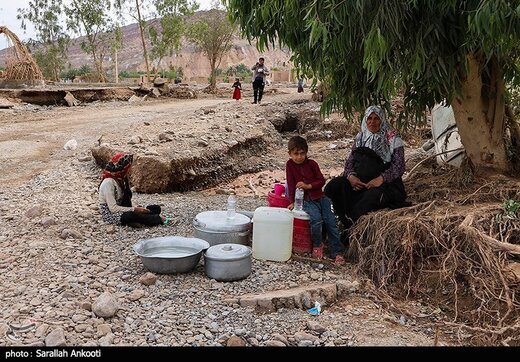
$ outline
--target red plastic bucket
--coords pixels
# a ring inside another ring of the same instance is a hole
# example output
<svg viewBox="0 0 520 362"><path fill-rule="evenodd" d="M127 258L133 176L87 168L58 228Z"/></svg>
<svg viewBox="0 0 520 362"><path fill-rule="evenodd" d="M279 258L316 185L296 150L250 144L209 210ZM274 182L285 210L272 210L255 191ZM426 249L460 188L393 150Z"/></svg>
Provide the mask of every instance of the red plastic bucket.
<svg viewBox="0 0 520 362"><path fill-rule="evenodd" d="M287 208L290 204L291 203L289 199L283 195L279 196L275 195L273 191L269 191L267 199L269 207L276 207Z"/></svg>
<svg viewBox="0 0 520 362"><path fill-rule="evenodd" d="M299 254L309 253L312 252L312 243L310 231L310 220L309 216L305 213L300 211L294 213L293 229L293 240L292 249L294 253Z"/></svg>

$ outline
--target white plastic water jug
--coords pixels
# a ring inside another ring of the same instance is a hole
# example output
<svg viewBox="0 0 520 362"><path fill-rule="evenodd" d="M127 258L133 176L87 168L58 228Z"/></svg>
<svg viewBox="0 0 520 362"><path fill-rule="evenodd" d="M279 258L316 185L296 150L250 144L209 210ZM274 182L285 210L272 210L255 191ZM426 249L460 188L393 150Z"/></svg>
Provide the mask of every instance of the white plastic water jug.
<svg viewBox="0 0 520 362"><path fill-rule="evenodd" d="M278 261L286 261L290 259L292 250L293 222L294 215L289 209L274 207L260 207L255 210L253 217L253 242L252 240L253 256L256 259Z"/></svg>

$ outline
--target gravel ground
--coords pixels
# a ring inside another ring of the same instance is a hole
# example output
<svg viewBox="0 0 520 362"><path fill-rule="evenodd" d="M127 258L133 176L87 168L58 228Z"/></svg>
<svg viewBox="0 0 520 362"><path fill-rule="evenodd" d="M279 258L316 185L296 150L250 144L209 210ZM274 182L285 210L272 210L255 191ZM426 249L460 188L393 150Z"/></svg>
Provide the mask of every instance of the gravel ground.
<svg viewBox="0 0 520 362"><path fill-rule="evenodd" d="M137 229L107 225L102 222L98 210L97 193L100 171L85 148L74 152L58 150L51 157L62 159L61 166L48 169L35 175L28 181L16 186L0 185L0 207L2 222L0 228L0 345L52 345L215 346L242 343L249 345L339 346L352 345L433 345L432 330L383 308L361 289L346 299L324 309L319 317L310 316L305 310L281 309L272 313L265 313L223 301L245 294L341 280L355 280L351 265L338 267L326 262L321 263L292 260L282 263L253 260L253 273L245 280L222 284L205 276L202 260L194 272L177 275L158 275L155 285L147 286L138 281L147 272L131 247L138 239L168 235L191 236L191 222L199 211L225 209L227 195L216 193L214 189L197 192L162 194L134 194L134 202L141 204L157 203L163 207L164 213L177 221L176 225ZM239 195L239 209L252 211L259 206L265 206L265 199ZM100 317L98 298L102 295L115 313L112 317Z"/></svg>

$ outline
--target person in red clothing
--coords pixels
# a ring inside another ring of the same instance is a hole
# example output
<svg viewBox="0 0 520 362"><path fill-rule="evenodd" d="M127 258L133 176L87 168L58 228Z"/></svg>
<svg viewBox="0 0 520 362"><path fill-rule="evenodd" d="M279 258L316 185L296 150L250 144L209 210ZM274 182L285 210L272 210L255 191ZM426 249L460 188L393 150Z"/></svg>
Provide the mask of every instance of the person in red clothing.
<svg viewBox="0 0 520 362"><path fill-rule="evenodd" d="M288 208L292 210L294 206L295 190L299 188L304 190L304 196L303 209L310 216L311 237L313 244L313 257L320 259L323 257L322 237L322 225L324 225L327 232L330 255L335 261L336 264L342 264L345 262L343 254L344 250L339 238L339 233L329 198L323 193L322 188L325 184L325 179L316 161L312 160L307 157L308 149L308 145L305 139L299 136L294 136L289 139L288 146L289 159L286 164L286 176L288 197L291 202Z"/></svg>
<svg viewBox="0 0 520 362"><path fill-rule="evenodd" d="M238 100L236 101L240 100L241 96L241 84L239 78L236 78L236 80L234 84L233 83L232 88L234 88L233 97L233 99Z"/></svg>

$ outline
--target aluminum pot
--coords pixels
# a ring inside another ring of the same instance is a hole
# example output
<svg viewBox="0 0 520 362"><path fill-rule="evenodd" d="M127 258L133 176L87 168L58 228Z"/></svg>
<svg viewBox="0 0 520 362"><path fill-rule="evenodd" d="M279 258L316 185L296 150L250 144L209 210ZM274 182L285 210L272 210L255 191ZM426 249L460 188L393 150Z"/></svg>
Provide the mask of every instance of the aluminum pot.
<svg viewBox="0 0 520 362"><path fill-rule="evenodd" d="M251 219L243 214L237 213L233 219L228 219L226 211L205 211L205 212L198 213L193 221L193 227L194 229L193 236L207 241L211 246L226 243L246 245L250 245L251 225Z"/></svg>
<svg viewBox="0 0 520 362"><path fill-rule="evenodd" d="M228 243L211 246L205 253L204 256L205 271L207 276L218 281L233 281L243 279L251 274L252 264L251 256L252 252L250 247L238 244L232 244Z"/></svg>
<svg viewBox="0 0 520 362"><path fill-rule="evenodd" d="M202 253L210 247L209 243L204 240L195 238L188 238L177 236L166 236L140 240L133 246L133 250L139 255L145 268L152 272L163 274L182 273L188 272L194 269L197 265L201 257Z"/></svg>

